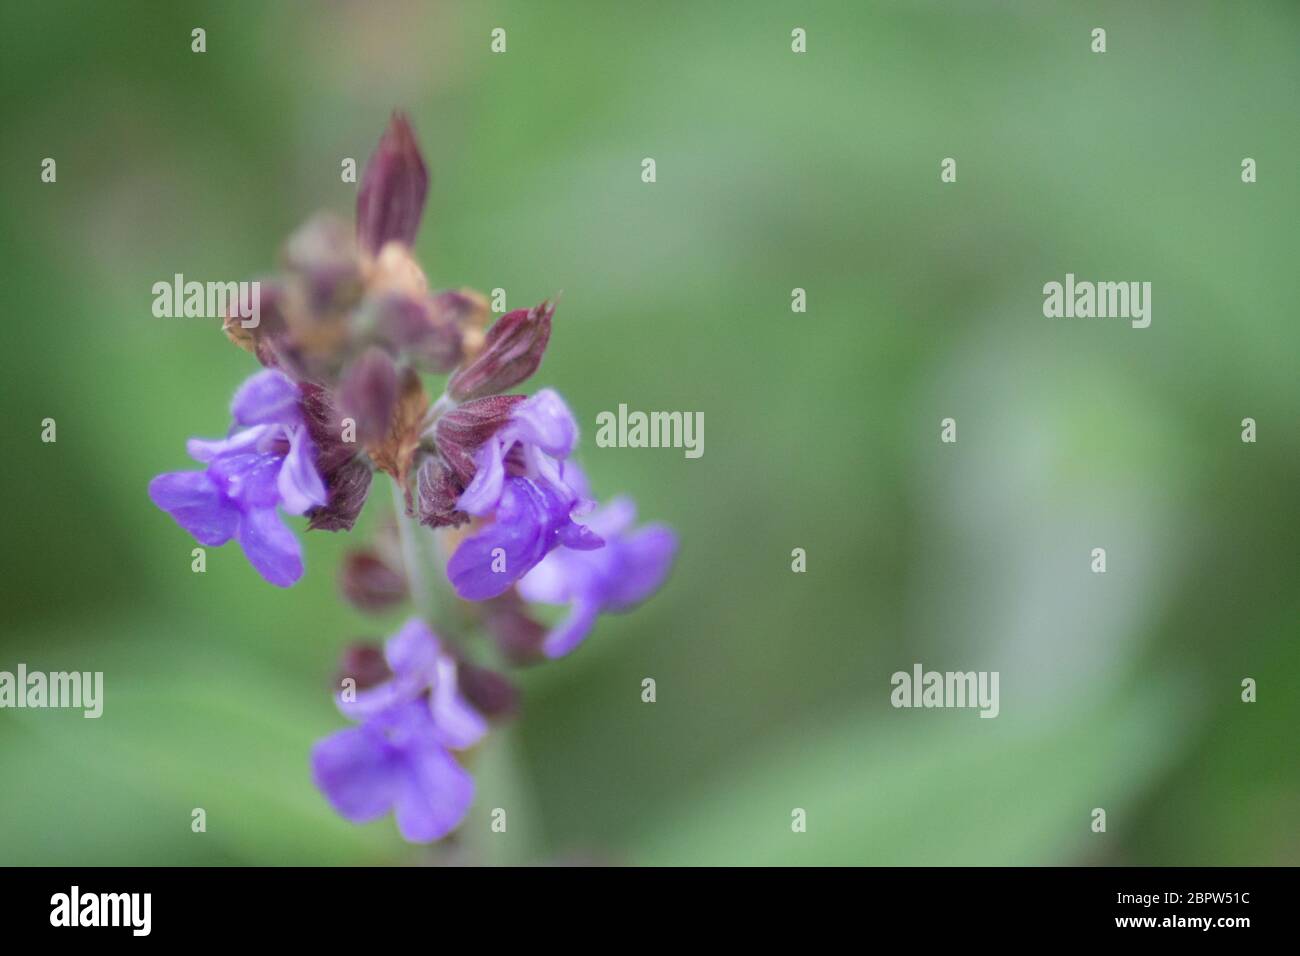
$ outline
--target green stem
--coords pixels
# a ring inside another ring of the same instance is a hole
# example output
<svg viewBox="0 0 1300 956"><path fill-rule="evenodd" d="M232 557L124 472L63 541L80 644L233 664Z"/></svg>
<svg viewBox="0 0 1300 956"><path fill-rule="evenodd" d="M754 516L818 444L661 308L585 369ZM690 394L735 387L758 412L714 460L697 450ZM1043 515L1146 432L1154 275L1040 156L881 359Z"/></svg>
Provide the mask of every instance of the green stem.
<svg viewBox="0 0 1300 956"><path fill-rule="evenodd" d="M394 506L405 573L412 601L417 611L443 640L451 644L462 645L466 636L465 629L468 623L462 603L451 587L446 575L445 561L440 553L435 534L406 512L404 494L394 480L393 485Z"/></svg>
<svg viewBox="0 0 1300 956"><path fill-rule="evenodd" d="M418 530L411 516L406 513L405 496L397 481L393 480L392 485L394 508L405 575L412 601L419 613L431 621L438 610L433 603L425 567L421 558L422 550L416 537Z"/></svg>

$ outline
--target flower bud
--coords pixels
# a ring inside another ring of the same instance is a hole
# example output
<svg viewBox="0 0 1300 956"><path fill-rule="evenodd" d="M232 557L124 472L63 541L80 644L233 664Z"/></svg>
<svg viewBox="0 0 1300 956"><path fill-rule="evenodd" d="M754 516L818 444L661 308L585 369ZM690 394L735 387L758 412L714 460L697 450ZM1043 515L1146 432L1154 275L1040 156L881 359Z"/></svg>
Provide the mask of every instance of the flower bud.
<svg viewBox="0 0 1300 956"><path fill-rule="evenodd" d="M430 405L419 374L409 366L403 366L398 372L396 402L387 432L381 441L366 444L365 449L376 469L383 471L392 476L409 502L411 470L421 443L425 415Z"/></svg>
<svg viewBox="0 0 1300 956"><path fill-rule="evenodd" d="M509 420L513 408L526 397L521 395L494 395L468 402L441 416L435 428L435 437L438 448L457 479L465 486L473 479L476 469L473 453L503 425Z"/></svg>
<svg viewBox="0 0 1300 956"><path fill-rule="evenodd" d="M515 590L512 589L484 603L484 624L503 657L511 664L520 665L535 663L544 659L542 648L547 635L547 628L528 615L526 606Z"/></svg>
<svg viewBox="0 0 1300 956"><path fill-rule="evenodd" d="M457 290L446 290L434 297L433 305L440 318L453 324L461 330L486 327L490 315L488 300L480 293L471 289L464 288Z"/></svg>
<svg viewBox="0 0 1300 956"><path fill-rule="evenodd" d="M289 328L285 318L285 306L286 292L281 282L274 279L259 281L259 320L256 326L245 325L246 320L232 307L224 318L223 329L230 341L249 352L266 368L278 368L295 378L296 369L287 357Z"/></svg>
<svg viewBox="0 0 1300 956"><path fill-rule="evenodd" d="M398 399L398 375L392 359L380 348L371 347L353 361L344 374L339 387L339 406L344 415L353 419L356 424L356 439L365 446L380 441L388 434Z"/></svg>
<svg viewBox="0 0 1300 956"><path fill-rule="evenodd" d="M303 282L307 312L316 321L347 308L356 302L361 293L362 279L357 245L345 222L333 216L322 214L314 217L294 232L284 246L283 257L287 269L298 274Z"/></svg>
<svg viewBox="0 0 1300 956"><path fill-rule="evenodd" d="M460 328L435 304L442 296L432 299L400 294L390 294L382 297L373 307L374 336L395 354L399 354L419 369L436 374L444 374L452 370L462 359Z"/></svg>
<svg viewBox="0 0 1300 956"><path fill-rule="evenodd" d="M456 503L463 490L463 486L456 478L452 470L440 455L428 455L418 469L416 512L421 523L432 528L458 526L467 522L470 516L456 508Z"/></svg>
<svg viewBox="0 0 1300 956"><path fill-rule="evenodd" d="M412 129L406 116L395 112L387 129L365 169L357 198L357 237L363 248L374 255L388 242L393 240L412 246L419 225L428 186L428 174Z"/></svg>
<svg viewBox="0 0 1300 956"><path fill-rule="evenodd" d="M335 691L341 689L344 679L355 680L355 690L364 690L378 685L389 679L392 675L381 646L375 642L358 641L345 649L340 661L334 684Z"/></svg>
<svg viewBox="0 0 1300 956"><path fill-rule="evenodd" d="M340 416L329 392L321 386L311 383L301 383L302 408L309 435L317 449L316 467L324 480L328 497L325 505L309 513L309 530L351 530L368 495L372 474L369 465L356 455L360 445L344 441Z"/></svg>
<svg viewBox="0 0 1300 956"><path fill-rule="evenodd" d="M356 455L358 445L343 441L341 418L330 392L319 384L308 382L303 382L298 385L302 396L302 409L306 426L318 452L317 467L324 473L334 471Z"/></svg>
<svg viewBox="0 0 1300 956"><path fill-rule="evenodd" d="M327 504L310 512L309 530L348 531L353 527L368 496L372 478L372 470L363 460L353 457L333 472L323 472L328 496Z"/></svg>
<svg viewBox="0 0 1300 956"><path fill-rule="evenodd" d="M389 565L372 549L359 549L347 552L339 573L339 585L346 599L359 609L369 611L383 610L403 601L407 595L407 584L403 574Z"/></svg>
<svg viewBox="0 0 1300 956"><path fill-rule="evenodd" d="M505 676L498 672L463 661L458 661L457 674L457 687L473 708L486 717L492 719L514 716L518 708L519 691Z"/></svg>
<svg viewBox="0 0 1300 956"><path fill-rule="evenodd" d="M448 393L458 402L503 392L531 376L540 365L550 334L554 305L548 301L532 309L511 312L499 319L488 332L481 352L476 358L453 375L448 386Z"/></svg>

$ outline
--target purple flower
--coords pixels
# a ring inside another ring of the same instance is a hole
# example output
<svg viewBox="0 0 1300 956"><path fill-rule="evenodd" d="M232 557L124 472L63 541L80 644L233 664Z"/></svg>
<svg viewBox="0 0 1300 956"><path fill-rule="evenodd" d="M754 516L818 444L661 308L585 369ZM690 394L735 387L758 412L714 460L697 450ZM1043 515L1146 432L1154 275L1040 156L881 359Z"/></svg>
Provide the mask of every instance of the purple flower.
<svg viewBox="0 0 1300 956"><path fill-rule="evenodd" d="M230 407L236 426L227 438L213 441L190 439L186 448L192 458L207 465L206 470L166 473L153 478L148 489L153 503L168 513L203 546L220 546L233 537L238 540L251 564L266 580L280 587L290 586L303 575L300 544L277 513L277 507L296 515L325 503L326 491L315 464L317 452L304 423L298 387L282 372L267 369L252 376L237 391Z"/></svg>
<svg viewBox="0 0 1300 956"><path fill-rule="evenodd" d="M466 600L479 601L500 595L559 545L578 550L601 548L601 538L570 518L587 510L591 504L587 497L566 480L566 459L577 442L577 426L567 406L554 390L545 389L514 407L507 422L480 446L474 457L475 475L455 504L462 512L481 517L493 515L495 521L462 543L448 563L447 574L457 593Z"/></svg>
<svg viewBox="0 0 1300 956"><path fill-rule="evenodd" d="M336 701L343 714L360 722L360 726L342 730L317 743L312 752L313 781L338 813L353 823L369 822L393 810L401 836L411 842L429 842L443 837L461 823L473 799L473 779L449 751L471 747L488 729L485 720L470 706L458 689L457 662L443 651L437 637L418 619L411 619L386 643L385 656L392 675L388 681L352 694L340 693Z"/></svg>
<svg viewBox="0 0 1300 956"><path fill-rule="evenodd" d="M603 538L606 546L594 551L554 550L519 581L519 592L526 600L571 605L568 617L548 634L541 648L547 657L558 658L572 651L587 635L600 612L625 612L654 593L666 578L678 546L675 534L666 526L652 525L630 530L635 520L635 507L630 499L618 497L586 518L589 530ZM585 491L585 481L576 466L570 465L566 474L570 483Z"/></svg>

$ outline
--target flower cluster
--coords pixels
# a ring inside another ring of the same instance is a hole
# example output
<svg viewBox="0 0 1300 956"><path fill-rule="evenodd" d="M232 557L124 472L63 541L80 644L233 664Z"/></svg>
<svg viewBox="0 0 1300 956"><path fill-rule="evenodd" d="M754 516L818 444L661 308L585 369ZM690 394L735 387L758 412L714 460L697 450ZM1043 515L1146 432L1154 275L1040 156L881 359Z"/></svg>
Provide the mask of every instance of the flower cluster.
<svg viewBox="0 0 1300 956"><path fill-rule="evenodd" d="M187 451L204 469L161 474L148 486L151 500L205 547L237 540L254 569L272 584L288 588L304 574L301 545L280 514L306 515L308 530L352 531L378 472L387 474L397 489L396 525L380 523L370 544L347 555L339 578L343 596L362 610L386 610L441 580L440 603L462 602L476 613L440 616L442 639L415 616L383 647L358 642L346 653L336 703L356 725L319 741L311 757L314 783L339 814L359 824L393 811L401 834L413 843L440 839L461 823L473 798L473 780L459 757L487 733L488 721L515 713L518 692L500 672L475 660L492 651L507 665L567 655L588 635L600 613L627 611L659 589L673 562L677 538L662 525L634 529L635 509L626 498L598 505L573 457L580 430L559 393L507 394L538 370L551 335L554 303L507 313L488 328L488 300L470 289L433 291L411 251L428 189L428 174L408 120L395 114L361 180L354 229L331 217L314 218L287 240L281 272L262 282L261 322L248 329L233 314L224 322L226 335L265 366L238 388L230 409L234 424L226 439L189 441ZM525 601L569 605L568 615L549 631L534 619ZM441 396L430 401L426 380L442 376ZM426 579L419 555L442 555ZM478 622L453 634L442 629L451 620ZM493 639L472 643L476 629Z"/></svg>

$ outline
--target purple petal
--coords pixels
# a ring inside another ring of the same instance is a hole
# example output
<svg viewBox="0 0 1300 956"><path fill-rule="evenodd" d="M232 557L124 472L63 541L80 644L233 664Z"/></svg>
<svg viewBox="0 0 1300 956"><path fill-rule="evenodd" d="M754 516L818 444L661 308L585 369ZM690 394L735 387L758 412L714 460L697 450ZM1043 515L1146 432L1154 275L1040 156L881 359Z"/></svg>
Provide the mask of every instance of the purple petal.
<svg viewBox="0 0 1300 956"><path fill-rule="evenodd" d="M516 580L534 566L546 554L548 526L553 519L547 512L545 497L537 486L525 479L511 478L505 484L495 522L462 543L448 563L447 572L453 586L462 598L473 601L482 600L501 594Z"/></svg>
<svg viewBox="0 0 1300 956"><path fill-rule="evenodd" d="M404 680L390 679L372 687L356 691L354 700L345 699L342 692L336 695L336 707L349 719L360 721L374 717L411 700L423 690L423 686L417 685L408 678Z"/></svg>
<svg viewBox="0 0 1300 956"><path fill-rule="evenodd" d="M231 413L236 422L243 425L274 424L295 425L301 422L300 393L296 384L283 373L273 369L265 369L246 380L236 393L231 403Z"/></svg>
<svg viewBox="0 0 1300 956"><path fill-rule="evenodd" d="M405 768L399 751L388 743L381 729L367 727L342 730L320 741L313 747L311 756L312 774L315 784L338 813L353 823L365 823L384 815L391 807L404 785Z"/></svg>
<svg viewBox="0 0 1300 956"><path fill-rule="evenodd" d="M281 587L291 586L302 576L303 566L299 542L272 507L251 509L244 513L239 523L238 540L251 564L268 582Z"/></svg>
<svg viewBox="0 0 1300 956"><path fill-rule="evenodd" d="M619 536L632 527L636 518L636 507L631 498L621 496L613 499L585 519L585 524L597 534L607 539Z"/></svg>
<svg viewBox="0 0 1300 956"><path fill-rule="evenodd" d="M403 626L385 645L385 656L391 670L399 677L410 675L428 683L436 677L435 667L441 647L436 636L420 618L410 618Z"/></svg>
<svg viewBox="0 0 1300 956"><path fill-rule="evenodd" d="M439 740L446 746L455 749L465 749L478 742L487 731L486 721L476 712L458 691L457 664L448 657L444 656L439 659L437 666L437 676L430 699L431 711Z"/></svg>
<svg viewBox="0 0 1300 956"><path fill-rule="evenodd" d="M504 525L500 521L462 543L448 563L447 572L454 589L461 598L470 601L479 601L500 595L536 560L531 557L539 550L540 533L536 526ZM494 554L500 548L502 555ZM494 570L494 564L502 569Z"/></svg>
<svg viewBox="0 0 1300 956"><path fill-rule="evenodd" d="M557 539L558 543L569 549L580 551L590 551L603 548L606 540L585 526L576 523L570 520L562 524L558 530Z"/></svg>
<svg viewBox="0 0 1300 956"><path fill-rule="evenodd" d="M566 655L585 639L594 624L599 612L599 606L594 601L578 600L573 605L569 614L564 621L549 633L543 645L543 653L550 658L557 658Z"/></svg>
<svg viewBox="0 0 1300 956"><path fill-rule="evenodd" d="M587 635L599 611L625 611L653 594L662 584L671 567L677 547L676 535L665 526L648 526L625 535L610 530L625 527L635 514L630 501L618 499L594 516L592 523L607 534L605 548L594 551L555 550L519 581L518 592L524 599L548 603L572 603L569 617L546 637L543 652L550 657L562 656L572 650Z"/></svg>
<svg viewBox="0 0 1300 956"><path fill-rule="evenodd" d="M584 495L565 482L564 466L559 460L570 454L577 440L578 430L572 414L558 393L550 389L545 389L515 405L507 422L483 442L474 456L475 475L457 502L459 510L481 516L489 514L498 506L506 473L505 458L516 442L522 448L527 474L542 483L563 491L569 502L576 504ZM579 470L574 477L585 486L585 479ZM498 400L514 398L510 396L497 396Z"/></svg>
<svg viewBox="0 0 1300 956"><path fill-rule="evenodd" d="M397 794L395 808L397 826L404 839L410 842L427 842L439 839L454 829L464 818L473 800L474 784L471 775L443 748L432 742L428 746L413 747L407 751L406 773Z"/></svg>
<svg viewBox="0 0 1300 956"><path fill-rule="evenodd" d="M510 422L502 431L512 441L535 445L552 457L565 458L571 453L578 439L578 428L572 413L558 393L549 388L541 390L515 408L512 413Z"/></svg>
<svg viewBox="0 0 1300 956"><path fill-rule="evenodd" d="M291 430L289 453L285 458L278 474L277 489L282 507L290 514L303 514L315 507L324 505L327 500L327 493L322 479L315 466L316 449L304 425Z"/></svg>
<svg viewBox="0 0 1300 956"><path fill-rule="evenodd" d="M579 500L590 503L591 497L590 487L585 471L574 461L564 461L562 469L562 479L566 486L571 489ZM598 535L604 533L597 530Z"/></svg>
<svg viewBox="0 0 1300 956"><path fill-rule="evenodd" d="M282 456L265 453L243 453L220 456L209 465L208 473L225 497L236 504L242 510L274 507L279 501L278 480L283 460Z"/></svg>
<svg viewBox="0 0 1300 956"><path fill-rule="evenodd" d="M240 511L223 498L217 485L205 472L187 471L159 475L150 482L148 492L155 505L169 514L202 545L213 547L222 545L236 533L240 517Z"/></svg>
<svg viewBox="0 0 1300 956"><path fill-rule="evenodd" d="M670 569L677 549L677 537L667 526L653 525L644 527L619 540L617 571L606 582L607 589L603 595L605 606L612 610L624 610L644 600L660 588Z"/></svg>
<svg viewBox="0 0 1300 956"><path fill-rule="evenodd" d="M521 450L526 474L538 482L555 490L558 496L570 505L570 509L578 507L580 503L575 492L563 479L565 462L558 460L545 452L536 444L523 444L518 446Z"/></svg>
<svg viewBox="0 0 1300 956"><path fill-rule="evenodd" d="M568 604L578 595L593 590L591 582L598 570L589 557L583 554L563 549L554 550L518 581L518 592L526 601L553 604Z"/></svg>
<svg viewBox="0 0 1300 956"><path fill-rule="evenodd" d="M500 595L516 580L526 574L558 544L585 550L603 547L603 540L568 518L572 505L566 489L562 491L546 483L519 477L506 478L494 522L462 543L448 564L447 573L459 595L468 600L482 600Z"/></svg>
<svg viewBox="0 0 1300 956"><path fill-rule="evenodd" d="M419 618L411 618L385 645L385 656L392 678L382 683L358 692L352 701L345 700L340 692L335 702L342 713L353 720L364 720L416 699L436 680L440 646L436 637Z"/></svg>
<svg viewBox="0 0 1300 956"><path fill-rule="evenodd" d="M494 438L484 443L475 455L476 471L473 479L456 502L457 509L478 516L484 516L495 510L501 498L505 476L503 446Z"/></svg>
<svg viewBox="0 0 1300 956"><path fill-rule="evenodd" d="M239 431L224 439L211 440L199 439L191 439L186 442L187 453L197 461L206 463L227 455L250 453L257 451L264 441L268 442L279 429L271 425L259 425Z"/></svg>

